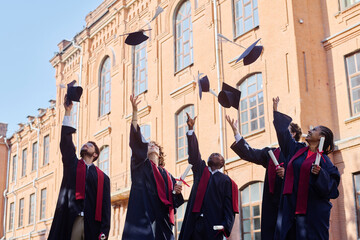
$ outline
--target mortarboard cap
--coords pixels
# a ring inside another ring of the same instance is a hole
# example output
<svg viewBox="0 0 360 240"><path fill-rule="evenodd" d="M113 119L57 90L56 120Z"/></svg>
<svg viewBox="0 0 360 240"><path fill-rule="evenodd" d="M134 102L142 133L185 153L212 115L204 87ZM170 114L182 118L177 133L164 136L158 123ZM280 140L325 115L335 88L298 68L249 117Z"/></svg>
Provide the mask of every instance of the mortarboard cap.
<svg viewBox="0 0 360 240"><path fill-rule="evenodd" d="M205 74L205 76L199 79L198 79L199 95L201 101L202 96L202 92L209 92L210 86L209 80L207 76Z"/></svg>
<svg viewBox="0 0 360 240"><path fill-rule="evenodd" d="M223 82L222 89L218 96L218 101L223 107L228 108L233 107L236 109L240 108L239 107L239 103L241 95L241 93L238 89L234 88Z"/></svg>
<svg viewBox="0 0 360 240"><path fill-rule="evenodd" d="M242 59L244 58L244 65L248 65L256 61L257 59L260 55L263 49L263 47L261 46L256 46L256 44L262 39L259 39L256 41L245 50L236 61L236 63Z"/></svg>
<svg viewBox="0 0 360 240"><path fill-rule="evenodd" d="M139 31L128 33L128 35L125 40L125 43L129 45L135 46L142 43L142 42L146 41L149 37L144 34L144 30L141 30ZM124 35L126 35L125 33Z"/></svg>
<svg viewBox="0 0 360 240"><path fill-rule="evenodd" d="M66 105L70 105L72 100L73 101L79 102L83 91L83 88L79 86L74 86L76 82L75 80L73 81L67 85L67 94Z"/></svg>

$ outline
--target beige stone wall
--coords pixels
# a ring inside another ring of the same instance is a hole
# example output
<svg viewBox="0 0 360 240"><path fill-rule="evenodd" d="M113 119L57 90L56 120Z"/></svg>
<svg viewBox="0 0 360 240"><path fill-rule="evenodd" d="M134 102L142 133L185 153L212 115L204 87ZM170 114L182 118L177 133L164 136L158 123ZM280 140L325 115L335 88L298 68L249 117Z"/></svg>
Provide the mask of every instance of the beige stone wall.
<svg viewBox="0 0 360 240"><path fill-rule="evenodd" d="M272 97L281 96L279 110L288 114L301 126L305 135L309 128L320 124L328 126L333 130L338 150L330 156L342 175L339 198L333 201L330 232L331 239L357 239L357 221L353 179L353 173L359 172L360 126L360 116L350 116L344 56L358 50L360 3L339 12L338 1L259 1L259 26L238 37L234 36L233 3L229 0L219 1L218 12L218 29L220 33L244 46L248 46L257 39L261 38L260 44L264 46L264 52L254 64L244 66L242 61L235 63L235 58L242 53L243 49L229 43L219 43L219 79L235 87L253 73L262 73L263 83L265 127L244 137L252 147L261 148L278 143L272 122ZM99 7L86 16L87 28L82 30L75 38L76 44L80 46L80 50L66 41L59 43L59 52L50 61L56 71L55 77L57 87L56 108L47 110L48 120L42 120L48 129L41 130L40 136L50 131L50 164L39 168L37 187L37 219L39 214L39 190L44 187L48 188L46 215L48 221L36 223L34 236L44 229L47 237L62 177L61 157L58 146L62 119L64 115L63 98L66 90L58 86L77 80L84 89L80 105L78 135L74 136L74 142L80 145L89 140L96 141L99 147L109 145L110 172L112 199L112 218L110 239L120 239L124 225L130 182L129 167L130 163L129 132L132 111L129 99L133 86L132 47L124 44L125 37L118 35L131 31L138 30L146 20L150 20L154 14L158 1L144 1L126 2L105 0ZM204 160L213 152L221 152L220 139L220 129L223 134L224 156L227 160L226 169L241 189L251 182L263 181L265 169L240 159L229 149L234 139L231 130L225 122L225 113L238 120L240 114L234 109L222 109L222 127L220 123L218 103L213 95L204 93L200 102L196 84L193 80L199 71L208 75L211 88L218 92L217 66L214 36L214 9L211 1L198 0L197 4L191 0L191 16L193 28L193 64L179 71L175 72L174 47L174 15L181 1L164 1L159 4L165 11L151 24L152 30L147 41L148 89L140 95L139 125L149 124L151 128L151 138L163 145L166 155L166 167L174 176L179 176L187 166L186 158L177 162L176 135L176 114L185 106L194 105L194 113L198 116L195 131L199 139L201 153ZM99 82L101 66L107 56L111 60L111 106L108 114L99 117ZM29 173L26 177L10 184L12 193L8 194L7 209L12 201L25 197L25 220L27 220L29 194L35 191L32 182L37 173ZM30 132L27 125L20 133L19 153L17 153L17 141L16 134L11 138L12 148L11 156L18 154L18 173L20 175L21 150L32 143L36 137L36 131ZM33 225L17 229L18 209L16 205L15 231L7 231L6 236L20 236L33 230ZM237 215L232 239L240 239L241 226ZM183 187L185 199L189 196L190 188ZM43 157L39 153L39 164ZM191 175L187 180L192 183ZM42 239L39 235L33 239Z"/></svg>

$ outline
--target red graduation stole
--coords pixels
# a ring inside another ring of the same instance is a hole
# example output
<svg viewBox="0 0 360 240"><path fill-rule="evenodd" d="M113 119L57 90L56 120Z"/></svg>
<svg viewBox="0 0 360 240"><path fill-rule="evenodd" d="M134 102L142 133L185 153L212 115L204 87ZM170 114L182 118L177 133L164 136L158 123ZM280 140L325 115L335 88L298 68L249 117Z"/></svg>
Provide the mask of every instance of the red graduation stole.
<svg viewBox="0 0 360 240"><path fill-rule="evenodd" d="M298 187L296 207L295 214L306 214L307 208L308 194L310 174L311 168L316 158L316 153L309 153L309 147L304 147L297 151L295 155L291 159L287 167L284 189L282 194L292 194L293 188L294 178L293 161L301 155L308 150L308 154L306 158L303 162L300 169L300 174Z"/></svg>
<svg viewBox="0 0 360 240"><path fill-rule="evenodd" d="M86 165L83 159L78 160L78 161L76 173L76 193L75 195L77 200L85 199L85 192L86 170ZM96 205L95 216L95 220L101 222L102 214L102 208L103 192L104 178L104 174L99 168L95 166L97 173L98 178L97 189Z"/></svg>
<svg viewBox="0 0 360 240"><path fill-rule="evenodd" d="M193 212L200 212L207 187L211 174L207 166L205 166L200 180L196 194L195 201L192 211ZM235 213L239 213L238 200L238 188L236 184L232 179L232 200L233 210Z"/></svg>
<svg viewBox="0 0 360 240"><path fill-rule="evenodd" d="M173 188L172 180L169 173L163 168L165 171L167 175L168 187L168 198L166 195L165 186L165 182L156 164L149 160L151 164L153 171L157 189L158 195L160 199L164 204L166 206L168 206L169 210L169 219L171 224L173 225L175 224L174 211L172 194Z"/></svg>
<svg viewBox="0 0 360 240"><path fill-rule="evenodd" d="M269 192L273 194L274 193L276 177L276 167L271 158L271 156L268 162L268 166L267 170L268 176ZM273 151L273 152L277 160L279 160L280 152L280 148L278 148Z"/></svg>

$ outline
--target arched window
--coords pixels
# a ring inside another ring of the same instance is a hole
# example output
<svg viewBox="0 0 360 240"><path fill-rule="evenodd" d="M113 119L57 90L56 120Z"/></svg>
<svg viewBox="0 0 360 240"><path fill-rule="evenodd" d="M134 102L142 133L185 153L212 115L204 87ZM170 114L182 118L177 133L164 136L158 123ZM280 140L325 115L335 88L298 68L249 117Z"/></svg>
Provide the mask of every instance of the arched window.
<svg viewBox="0 0 360 240"><path fill-rule="evenodd" d="M260 223L261 215L261 210L263 186L263 182L258 182L248 185L247 187L240 191L240 204L241 208L240 215L242 234L242 239L247 240L261 240L261 221Z"/></svg>
<svg viewBox="0 0 360 240"><path fill-rule="evenodd" d="M257 130L261 129L265 127L264 112L264 106L263 89L262 76L261 72L256 74L252 75L244 80L239 86L241 92L240 109L239 108L241 130L241 134L245 135Z"/></svg>
<svg viewBox="0 0 360 240"><path fill-rule="evenodd" d="M111 89L111 81L110 70L111 66L109 57L107 57L105 61L104 61L100 71L100 100L99 98L100 108L99 115L101 116L110 112Z"/></svg>
<svg viewBox="0 0 360 240"><path fill-rule="evenodd" d="M105 146L101 148L100 154L98 160L98 166L105 174L109 175L109 146Z"/></svg>
<svg viewBox="0 0 360 240"><path fill-rule="evenodd" d="M188 66L193 63L193 47L192 32L191 9L191 1L186 1L180 6L176 15L175 22L175 38L176 60L175 58L176 64L176 72Z"/></svg>
<svg viewBox="0 0 360 240"><path fill-rule="evenodd" d="M242 35L243 34L259 25L258 6L258 0L234 0L234 9L235 32L236 36Z"/></svg>
<svg viewBox="0 0 360 240"><path fill-rule="evenodd" d="M190 113L189 114L193 119L194 115L194 105L191 105L184 108L180 111L178 113L176 116L176 127L177 131L176 135L177 151L177 160L181 160L186 158L188 155L188 144L186 134L188 130L188 127L186 122L187 118L187 117L186 113Z"/></svg>
<svg viewBox="0 0 360 240"><path fill-rule="evenodd" d="M134 47L134 95L138 95L146 91L147 89L147 60L146 45L146 41Z"/></svg>

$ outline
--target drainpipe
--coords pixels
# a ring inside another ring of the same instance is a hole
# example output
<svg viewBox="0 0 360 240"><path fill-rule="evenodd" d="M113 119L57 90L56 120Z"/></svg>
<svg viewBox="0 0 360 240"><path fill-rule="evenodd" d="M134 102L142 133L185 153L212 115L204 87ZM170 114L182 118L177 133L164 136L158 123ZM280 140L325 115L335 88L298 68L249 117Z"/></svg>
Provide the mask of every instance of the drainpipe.
<svg viewBox="0 0 360 240"><path fill-rule="evenodd" d="M36 183L38 179L39 167L39 159L40 153L39 155L40 144L39 140L40 130L40 122L39 118L36 118L38 122L37 127L38 128L33 127L30 121L30 123L29 123L31 131L32 130L36 130L37 132L37 145L38 159L36 169L36 177L37 178L33 179L33 187L35 190L34 195L35 193L34 216L34 223L33 230L29 232L29 240L31 240L31 235L34 231L35 233L36 221L36 215L37 211L36 206L37 206L36 202L37 198L37 190Z"/></svg>
<svg viewBox="0 0 360 240"><path fill-rule="evenodd" d="M219 55L218 36L218 28L217 9L217 1L215 0L213 0L214 16L214 29L215 39L216 59L217 76L218 84L218 94L221 90L220 69ZM219 103L218 105L219 113L220 137L220 139L221 155L224 156L224 152L223 133L223 124L222 111L222 107Z"/></svg>
<svg viewBox="0 0 360 240"><path fill-rule="evenodd" d="M81 46L76 44L74 39L70 41L74 47L80 50L80 62L79 77L79 81L78 86L81 86L82 80L82 73L83 53L82 48ZM76 134L77 136L76 149L78 153L79 154L80 154L79 141L79 126L80 108L80 103L81 102L77 103L77 112L76 127L77 131ZM68 39L67 41L69 41Z"/></svg>
<svg viewBox="0 0 360 240"><path fill-rule="evenodd" d="M7 142L7 138L5 137L4 136L4 140L6 147L7 145L8 151L7 169L6 174L6 188L3 193L4 199L4 207L3 224L3 238L2 236L1 240L5 239L6 231L6 222L7 198L6 193L7 195L8 187L8 181L9 173L10 157L11 149ZM1 136L0 138L1 140Z"/></svg>

